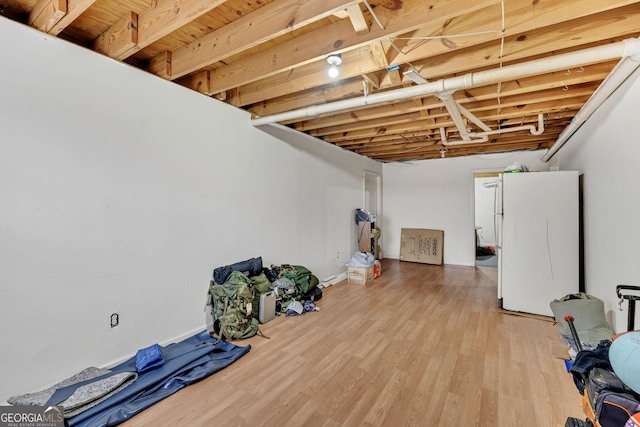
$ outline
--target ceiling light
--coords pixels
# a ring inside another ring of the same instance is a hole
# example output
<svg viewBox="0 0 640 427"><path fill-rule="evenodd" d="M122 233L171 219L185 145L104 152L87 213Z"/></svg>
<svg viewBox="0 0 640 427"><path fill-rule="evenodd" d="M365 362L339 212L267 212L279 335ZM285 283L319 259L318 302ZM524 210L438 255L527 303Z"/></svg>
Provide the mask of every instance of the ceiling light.
<svg viewBox="0 0 640 427"><path fill-rule="evenodd" d="M341 54L333 54L327 57L327 61L330 65L328 72L329 77L334 78L338 76L339 72L337 66L341 64L342 62Z"/></svg>

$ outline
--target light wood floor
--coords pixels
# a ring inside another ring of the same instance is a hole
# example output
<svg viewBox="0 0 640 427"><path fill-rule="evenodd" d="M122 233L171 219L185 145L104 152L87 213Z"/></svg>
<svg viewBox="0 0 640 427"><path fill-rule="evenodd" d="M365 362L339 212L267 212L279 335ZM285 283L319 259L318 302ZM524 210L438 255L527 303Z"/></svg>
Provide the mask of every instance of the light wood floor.
<svg viewBox="0 0 640 427"><path fill-rule="evenodd" d="M251 344L251 351L234 364L204 380L182 390L131 419L124 426L479 426L563 426L568 416L583 418L579 395L561 360L552 357L551 345L559 340L556 327L549 321L501 313L496 298L496 269L487 267L434 266L384 259L382 276L365 286L344 282L325 289L323 299L318 302L321 311L294 317L279 317L260 327L271 339L256 337L235 343L241 345Z"/></svg>

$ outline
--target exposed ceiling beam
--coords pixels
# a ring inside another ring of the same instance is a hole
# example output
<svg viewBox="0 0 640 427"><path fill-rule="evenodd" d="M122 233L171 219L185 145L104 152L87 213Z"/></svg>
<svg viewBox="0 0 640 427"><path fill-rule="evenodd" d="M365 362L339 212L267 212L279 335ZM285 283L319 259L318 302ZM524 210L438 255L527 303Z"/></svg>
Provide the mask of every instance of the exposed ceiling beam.
<svg viewBox="0 0 640 427"><path fill-rule="evenodd" d="M71 24L81 15L94 4L97 0L67 0L66 14L50 28L47 32L52 35L58 35Z"/></svg>
<svg viewBox="0 0 640 427"><path fill-rule="evenodd" d="M625 45L624 52L640 50L640 0L433 0L323 0L126 0L108 1L82 0L15 0L0 6L0 14L126 63L250 112L253 125L278 122L346 150L384 161L439 158L443 148L447 157L479 153L550 148L543 158L552 154L564 136L575 132L576 124L590 113L593 98L602 98L601 83L616 80L619 72L604 80L617 63L619 56L592 56L588 53ZM338 78L327 79L327 56L339 52L343 60ZM489 135L480 142L458 145L465 135ZM451 102L465 114L452 120ZM406 72L413 69L424 81L407 78ZM437 96L451 95L448 109ZM565 59L573 54L576 62ZM546 61L553 67L539 66Z"/></svg>
<svg viewBox="0 0 640 427"><path fill-rule="evenodd" d="M124 15L110 27L108 31L104 33L95 40L92 47L96 51L119 60L126 58L129 52L133 51L138 42L138 15L132 11Z"/></svg>
<svg viewBox="0 0 640 427"><path fill-rule="evenodd" d="M43 32L49 32L67 13L67 0L39 0L34 6L29 15L27 24Z"/></svg>
<svg viewBox="0 0 640 427"><path fill-rule="evenodd" d="M396 114L391 110L388 117L362 121L348 124L316 129L308 132L310 135L318 137L326 137L336 134L341 134L369 128L411 122L420 119L417 115L421 112L426 113L431 118L443 117L448 115L446 110L439 114L429 114L428 109L433 108L438 108L442 104L435 99L419 110L414 112L401 114ZM535 92L502 99L502 109L506 111L513 108L520 109L540 103L553 101L558 99L558 90L550 90L545 92ZM468 109L475 114L482 112L496 112L495 98L490 100L480 101L467 105ZM597 84L594 84L573 89L567 92L566 98L587 97L597 88Z"/></svg>
<svg viewBox="0 0 640 427"><path fill-rule="evenodd" d="M625 8L542 28L530 27L528 35L519 34L505 38L504 50L505 60L513 61L539 54L549 53L549 45L553 46L555 51L565 48L574 48L578 39L580 44L596 43L604 37L626 36L638 32L637 23L640 18L640 10L636 7ZM420 69L428 67L422 74L425 78L460 73L470 69L500 65L500 43L485 43L479 46L468 47L457 51L434 56L433 51L427 49L419 54L412 52L412 56L408 56L407 60L415 66L418 57L423 57L419 61ZM307 64L289 72L263 79L259 83L252 83L239 88L244 106L263 100L301 91L319 85L321 81L326 81L326 74L314 64ZM359 75L380 70L380 66L371 60L373 56L368 45L357 50L343 53L343 62L340 73L345 77ZM576 0L580 3L584 0Z"/></svg>
<svg viewBox="0 0 640 427"><path fill-rule="evenodd" d="M617 61L584 66L581 73L577 70L566 76L566 71L562 71L505 82L501 85L501 97L507 97L521 95L549 89L569 87L586 83L599 84L609 73ZM302 131L310 131L315 129L371 120L414 112L420 110L414 104L406 101L359 110L353 110L347 113L342 112L296 123L293 128ZM474 88L458 92L458 100L462 102L474 102L486 100L495 100L497 96L497 87L493 85ZM428 97L424 105L425 109L434 108L442 105L432 97Z"/></svg>
<svg viewBox="0 0 640 427"><path fill-rule="evenodd" d="M274 38L327 16L336 11L358 3L358 1L336 0L326 0L321 2L300 0L276 0L232 22L183 47L172 52L172 57L170 77L173 80L183 76L266 41ZM147 70L157 74L157 70L152 66Z"/></svg>
<svg viewBox="0 0 640 427"><path fill-rule="evenodd" d="M262 116L279 113L320 103L326 100L338 100L350 96L362 95L362 86L360 80L345 81L340 87L324 86L318 90L314 89L285 96L266 102L255 104L248 110L258 116ZM611 70L617 61L591 65L583 68L583 72L574 72L568 76L564 75L565 71L551 73L546 75L529 77L515 81L503 82L500 93L507 96L530 91L547 89L555 87L569 86L586 82L601 81ZM335 125L385 116L389 114L389 110L396 109L399 115L409 111L415 111L415 105L409 105L404 101L387 105L371 107L361 111L355 109L347 113L340 112L317 119L297 122L295 126L297 130L305 131L321 127ZM486 99L495 97L497 88L493 86L470 89L459 93L465 95L468 100Z"/></svg>
<svg viewBox="0 0 640 427"><path fill-rule="evenodd" d="M479 112L478 117L489 125L493 121L511 118L521 118L522 116L533 115L542 112L550 112L566 110L579 109L581 105L585 103L589 96L578 96L559 100L555 100L527 105L522 108L510 108L502 110L499 115L494 112ZM328 142L336 142L346 140L353 140L369 138L373 138L383 135L401 134L406 132L423 131L427 129L426 124L417 113L412 113L401 123L391 124L384 126L372 127L324 136L322 139ZM454 122L448 117L448 113L444 112L431 117L442 118L437 123L431 130L435 132L441 127L449 127L454 125Z"/></svg>
<svg viewBox="0 0 640 427"><path fill-rule="evenodd" d="M360 7L359 3L347 7L346 11L357 35L361 35L366 34L369 30L369 24L366 19Z"/></svg>
<svg viewBox="0 0 640 427"><path fill-rule="evenodd" d="M226 2L226 0L160 0L151 2L151 6L137 15L137 23L133 29L137 33L133 44L126 50L113 41L122 39L121 28L115 25L97 39L93 46L95 50L119 60L123 60L167 35ZM130 12L123 19L130 20Z"/></svg>
<svg viewBox="0 0 640 427"><path fill-rule="evenodd" d="M376 146L372 144L366 144L361 147L352 148L353 151L363 155L370 155L374 156L391 155L415 149L421 149L438 151L443 148L439 138L435 140L424 140L407 138L407 142L396 141L395 143L382 146ZM549 143L556 137L563 128L559 126L553 128L552 132L546 135L537 136L533 139L516 135L513 137L504 138L500 143L492 143L493 147L500 146L518 144L527 144L533 142L537 144L541 142Z"/></svg>
<svg viewBox="0 0 640 427"><path fill-rule="evenodd" d="M395 162L410 161L442 158L441 153L442 145L436 148L426 147L422 149L407 150L392 154L378 155L370 155L371 158L385 162ZM471 145L461 146L447 147L445 151L445 158L451 156L467 156L477 154L483 154L510 151L517 151L507 144L469 144ZM541 150L548 148L553 140L544 140L546 141L524 143L520 145L520 150L526 151Z"/></svg>
<svg viewBox="0 0 640 427"><path fill-rule="evenodd" d="M404 0L400 9L394 10L378 7L374 11L383 24L384 29L374 25L366 35L356 35L349 20L343 20L295 38L215 70L212 75L212 86L214 91L221 91L242 85L324 58L329 53L340 52L366 45L378 39L401 34L420 28L427 22L435 22L441 25L458 14L475 12L490 4L501 3L496 0L471 0L463 2L443 2L429 3L422 0Z"/></svg>

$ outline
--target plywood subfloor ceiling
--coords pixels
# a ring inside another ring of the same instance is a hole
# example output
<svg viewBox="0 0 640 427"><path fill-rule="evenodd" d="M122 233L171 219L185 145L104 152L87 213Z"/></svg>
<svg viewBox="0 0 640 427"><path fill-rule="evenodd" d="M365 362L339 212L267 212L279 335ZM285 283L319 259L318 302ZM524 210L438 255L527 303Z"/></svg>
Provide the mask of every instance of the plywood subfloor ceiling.
<svg viewBox="0 0 640 427"><path fill-rule="evenodd" d="M549 58L640 36L640 1L594 0L372 0L366 1L316 0L0 0L0 14L154 74L251 113L247 119L272 116L277 122L340 147L380 161L405 161L486 153L549 148L620 59L588 60L570 67L448 91L415 95L380 103L352 105L329 112L314 113L312 108L350 99L364 100L427 82L449 82L454 77L491 70L500 70L515 64ZM338 78L328 78L328 55L341 53ZM311 116L280 119L279 113L301 110L308 111Z"/></svg>

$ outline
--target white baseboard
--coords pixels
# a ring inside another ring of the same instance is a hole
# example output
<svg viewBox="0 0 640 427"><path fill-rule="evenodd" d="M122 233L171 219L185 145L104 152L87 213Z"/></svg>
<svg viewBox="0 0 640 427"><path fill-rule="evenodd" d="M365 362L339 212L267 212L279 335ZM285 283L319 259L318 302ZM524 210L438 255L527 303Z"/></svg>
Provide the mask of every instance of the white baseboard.
<svg viewBox="0 0 640 427"><path fill-rule="evenodd" d="M325 288L334 285L343 281L347 279L347 272L344 272L337 275L331 276L321 280L319 286L323 288Z"/></svg>

